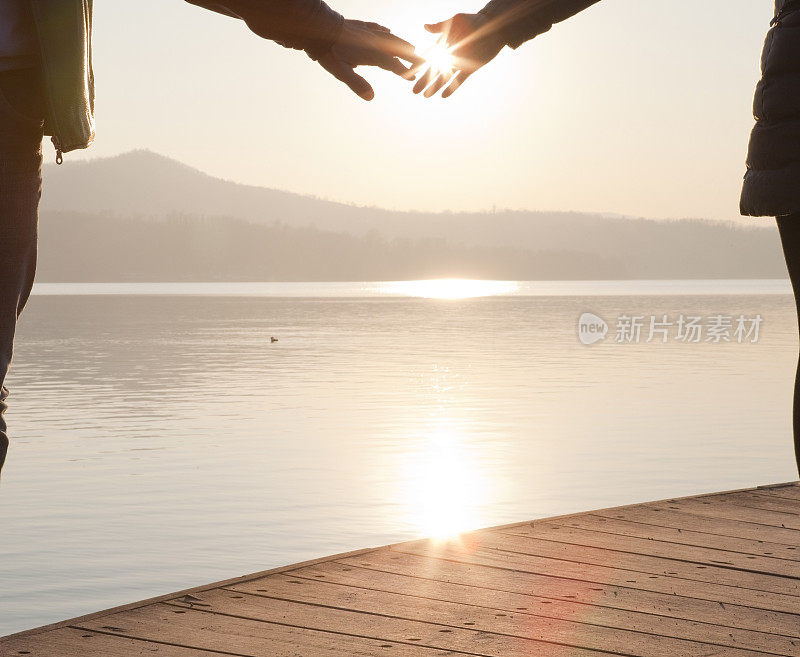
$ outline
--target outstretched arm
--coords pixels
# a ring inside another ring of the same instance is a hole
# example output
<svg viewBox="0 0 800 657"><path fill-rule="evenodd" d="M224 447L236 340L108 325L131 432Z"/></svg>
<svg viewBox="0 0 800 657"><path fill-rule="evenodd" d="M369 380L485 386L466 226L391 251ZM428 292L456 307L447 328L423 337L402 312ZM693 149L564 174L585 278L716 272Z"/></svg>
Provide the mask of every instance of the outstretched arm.
<svg viewBox="0 0 800 657"><path fill-rule="evenodd" d="M263 38L272 40L288 48L303 50L331 74L346 84L358 95L366 100L371 100L375 95L368 82L353 71L357 65L371 65L386 69L407 79L413 79L413 75L401 59L414 64L422 63L411 44L391 34L390 30L377 24L345 19L321 0L186 0L191 3L219 13L242 19L254 33Z"/></svg>
<svg viewBox="0 0 800 657"><path fill-rule="evenodd" d="M523 43L549 30L554 24L565 20L594 4L600 0L492 0L478 13L489 20L492 29L498 32L505 44L516 49Z"/></svg>
<svg viewBox="0 0 800 657"><path fill-rule="evenodd" d="M312 58L317 59L329 49L338 37L345 19L321 0L187 0L189 3L244 20L252 31L263 38L272 40L286 47L307 51Z"/></svg>
<svg viewBox="0 0 800 657"><path fill-rule="evenodd" d="M549 30L553 24L560 22L599 2L599 0L491 0L478 14L459 14L446 21L425 26L428 31L442 34L453 55L454 65L452 71L434 71L430 69L420 78L413 90L418 93L427 87L425 96L430 97L449 83L442 95L446 97L455 92L467 78L494 58L506 45L516 49L523 43Z"/></svg>

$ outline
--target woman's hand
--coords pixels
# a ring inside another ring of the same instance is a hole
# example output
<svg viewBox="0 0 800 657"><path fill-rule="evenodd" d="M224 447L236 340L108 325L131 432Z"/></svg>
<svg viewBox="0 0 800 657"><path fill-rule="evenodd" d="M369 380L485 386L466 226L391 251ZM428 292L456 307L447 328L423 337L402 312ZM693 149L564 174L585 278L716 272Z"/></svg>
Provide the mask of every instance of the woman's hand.
<svg viewBox="0 0 800 657"><path fill-rule="evenodd" d="M414 93L420 93L425 88L425 97L432 96L449 83L441 96L445 98L451 95L476 71L496 57L506 44L492 20L481 14L462 14L454 15L451 19L435 24L426 24L425 29L429 32L442 35L452 57L452 66L448 71L430 67L417 82L413 89Z"/></svg>

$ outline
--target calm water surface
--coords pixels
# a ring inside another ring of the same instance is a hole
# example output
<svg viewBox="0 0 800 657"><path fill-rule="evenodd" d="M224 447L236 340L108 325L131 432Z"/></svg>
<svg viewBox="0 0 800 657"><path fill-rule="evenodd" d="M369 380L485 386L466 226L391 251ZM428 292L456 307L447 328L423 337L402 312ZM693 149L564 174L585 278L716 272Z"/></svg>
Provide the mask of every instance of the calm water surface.
<svg viewBox="0 0 800 657"><path fill-rule="evenodd" d="M786 281L466 283L454 281L425 284L177 284L39 285L21 324L10 388L12 446L0 489L0 634L203 583L346 550L592 508L796 479L790 440L791 387L796 359L796 320ZM757 343L658 342L616 343L613 324L623 314L642 316L763 316ZM586 347L576 339L577 317L591 311L611 324L607 340Z"/></svg>

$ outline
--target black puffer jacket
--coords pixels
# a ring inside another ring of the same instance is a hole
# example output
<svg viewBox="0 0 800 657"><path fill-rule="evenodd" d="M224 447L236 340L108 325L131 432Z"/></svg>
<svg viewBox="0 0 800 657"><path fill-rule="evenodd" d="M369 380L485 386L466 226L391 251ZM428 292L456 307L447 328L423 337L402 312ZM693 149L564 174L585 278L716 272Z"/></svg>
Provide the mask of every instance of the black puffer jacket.
<svg viewBox="0 0 800 657"><path fill-rule="evenodd" d="M781 216L800 211L800 0L777 0L775 17L765 42L762 58L762 77L756 89L754 104L755 125L751 134L740 206L742 215L759 216Z"/></svg>

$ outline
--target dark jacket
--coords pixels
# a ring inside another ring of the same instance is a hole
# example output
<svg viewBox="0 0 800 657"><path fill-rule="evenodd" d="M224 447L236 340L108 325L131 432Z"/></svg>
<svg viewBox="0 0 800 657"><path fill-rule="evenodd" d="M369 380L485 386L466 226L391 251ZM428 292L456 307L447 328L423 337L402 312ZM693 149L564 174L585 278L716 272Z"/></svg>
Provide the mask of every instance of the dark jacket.
<svg viewBox="0 0 800 657"><path fill-rule="evenodd" d="M89 146L94 138L94 81L91 51L92 19L92 0L30 0L41 51L41 62L47 102L45 133L52 136L57 162L61 161L62 153ZM344 19L320 0L188 0L192 3L244 20L253 31L265 38L274 40L287 47L306 50L312 58L320 58L337 39Z"/></svg>
<svg viewBox="0 0 800 657"><path fill-rule="evenodd" d="M493 20L493 27L501 33L506 44L513 48L517 48L523 43L549 30L553 24L563 21L596 3L600 0L492 0L479 12Z"/></svg>
<svg viewBox="0 0 800 657"><path fill-rule="evenodd" d="M800 211L800 0L777 0L775 17L766 38L762 56L762 77L756 88L753 111L756 122L751 134L747 159L747 166L740 204L741 214L753 216L781 216Z"/></svg>

